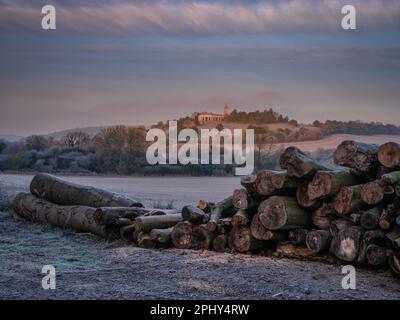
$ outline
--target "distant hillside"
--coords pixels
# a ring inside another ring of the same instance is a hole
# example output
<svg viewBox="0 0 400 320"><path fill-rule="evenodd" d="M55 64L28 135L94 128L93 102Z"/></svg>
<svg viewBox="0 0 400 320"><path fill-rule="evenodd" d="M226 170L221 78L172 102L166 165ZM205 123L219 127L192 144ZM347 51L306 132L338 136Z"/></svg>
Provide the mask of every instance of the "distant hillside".
<svg viewBox="0 0 400 320"><path fill-rule="evenodd" d="M86 133L90 135L94 135L96 134L103 129L108 127L110 126L100 126L98 127L88 127L78 128L68 129L51 133L47 135L44 136L49 137L51 137L57 140L58 139L60 139L64 137L69 133L72 132L81 131Z"/></svg>
<svg viewBox="0 0 400 320"><path fill-rule="evenodd" d="M21 138L20 136L9 134L0 134L0 140L3 140L7 142L16 142L20 140Z"/></svg>

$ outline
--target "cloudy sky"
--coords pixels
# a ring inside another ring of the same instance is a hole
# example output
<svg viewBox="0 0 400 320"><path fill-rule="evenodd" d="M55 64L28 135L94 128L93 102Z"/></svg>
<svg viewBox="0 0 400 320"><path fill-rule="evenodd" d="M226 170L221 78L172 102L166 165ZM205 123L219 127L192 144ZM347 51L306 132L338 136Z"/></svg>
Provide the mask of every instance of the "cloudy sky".
<svg viewBox="0 0 400 320"><path fill-rule="evenodd" d="M225 102L233 108L253 110L271 107L303 122L311 122L316 119L361 120L400 124L400 0L336 0L202 1L145 0L134 1L100 0L96 1L60 0L54 1L0 0L0 132L21 135L50 132L75 127L121 124L133 125L148 124L202 110L221 112ZM341 30L341 6L352 3L357 9L357 31ZM41 7L46 4L53 4L57 11L57 31L45 31L41 29Z"/></svg>

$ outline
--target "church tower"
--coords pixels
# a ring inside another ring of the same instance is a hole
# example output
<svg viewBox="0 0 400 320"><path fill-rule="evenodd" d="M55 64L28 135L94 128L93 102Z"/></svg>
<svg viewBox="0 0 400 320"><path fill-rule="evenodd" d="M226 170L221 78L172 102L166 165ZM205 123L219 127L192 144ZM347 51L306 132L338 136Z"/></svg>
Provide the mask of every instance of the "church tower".
<svg viewBox="0 0 400 320"><path fill-rule="evenodd" d="M225 104L224 109L223 116L226 117L230 114L230 112L229 108L227 104Z"/></svg>

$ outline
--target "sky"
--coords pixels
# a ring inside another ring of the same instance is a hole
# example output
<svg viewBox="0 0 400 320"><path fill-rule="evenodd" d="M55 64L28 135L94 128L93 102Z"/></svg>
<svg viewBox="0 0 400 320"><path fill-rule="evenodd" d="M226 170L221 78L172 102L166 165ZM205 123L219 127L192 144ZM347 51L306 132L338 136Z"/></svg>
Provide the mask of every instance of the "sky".
<svg viewBox="0 0 400 320"><path fill-rule="evenodd" d="M400 0L330 0L212 1L144 0L134 1L100 0L96 1L60 0L54 1L0 0L0 133L17 135L44 134L70 128L123 124L128 125L146 125L191 114L197 111L222 112L225 102L232 108L249 111L270 108L305 123L325 119L375 121L400 125ZM57 15L57 30L46 31L41 29L41 7L47 4L55 5ZM341 9L346 3L356 7L357 30L343 30L341 26Z"/></svg>

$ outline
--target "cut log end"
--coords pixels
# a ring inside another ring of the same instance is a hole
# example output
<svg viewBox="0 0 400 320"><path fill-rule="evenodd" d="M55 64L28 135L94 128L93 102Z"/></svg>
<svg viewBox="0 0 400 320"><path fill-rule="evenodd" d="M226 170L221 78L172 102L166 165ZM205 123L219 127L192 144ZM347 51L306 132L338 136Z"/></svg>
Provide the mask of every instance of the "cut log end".
<svg viewBox="0 0 400 320"><path fill-rule="evenodd" d="M378 158L380 163L384 166L388 168L395 168L400 167L400 145L396 143L392 142L389 142L384 144L380 146L378 154Z"/></svg>
<svg viewBox="0 0 400 320"><path fill-rule="evenodd" d="M171 239L175 247L181 249L187 249L191 247L192 246L193 236L193 229L192 224L186 221L176 224L173 228L173 229L171 233Z"/></svg>

